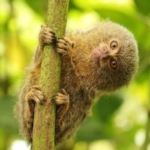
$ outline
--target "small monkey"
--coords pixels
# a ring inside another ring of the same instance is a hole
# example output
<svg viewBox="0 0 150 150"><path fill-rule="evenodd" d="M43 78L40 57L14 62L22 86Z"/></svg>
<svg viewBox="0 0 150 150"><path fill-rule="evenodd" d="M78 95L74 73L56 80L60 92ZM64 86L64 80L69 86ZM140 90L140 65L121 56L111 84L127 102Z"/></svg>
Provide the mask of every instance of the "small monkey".
<svg viewBox="0 0 150 150"><path fill-rule="evenodd" d="M86 31L78 32L70 32L66 33L65 38L57 39L54 32L50 29L42 25L39 35L39 44L36 51L34 55L31 63L26 72L25 79L24 83L20 91L19 99L15 108L16 115L19 121L20 125L20 129L21 133L25 136L28 141L32 142L32 133L34 114L34 108L37 103L43 104L45 98L43 93L38 85L41 67L43 49L45 44L52 44L57 52L62 55L61 77L60 86L60 90L54 98L56 105L56 114L55 143L56 145L69 138L90 113L92 104L95 99L104 93L109 93L115 91L123 86L127 86L135 74L138 66L138 49L137 44L132 34L124 27L110 21L103 21L93 28Z"/></svg>

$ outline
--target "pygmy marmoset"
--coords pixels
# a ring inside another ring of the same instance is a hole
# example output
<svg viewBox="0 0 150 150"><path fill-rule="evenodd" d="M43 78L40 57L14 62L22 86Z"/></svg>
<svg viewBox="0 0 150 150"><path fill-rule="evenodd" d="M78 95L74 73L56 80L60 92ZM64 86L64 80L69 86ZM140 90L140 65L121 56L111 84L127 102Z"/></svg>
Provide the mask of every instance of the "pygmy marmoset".
<svg viewBox="0 0 150 150"><path fill-rule="evenodd" d="M50 29L42 25L39 35L39 44L30 65L27 69L24 83L20 91L19 99L15 108L15 111L20 124L20 129L21 133L25 136L28 141L32 141L32 133L34 114L34 108L36 103L42 103L44 98L44 94L38 86L38 84L40 73L43 49L45 44L52 44L55 50L62 55L61 77L60 86L60 91L56 95L54 99L56 103L56 112L55 143L56 145L67 139L74 133L77 128L90 113L92 103L96 97L99 97L102 93L112 92L118 89L123 86L128 85L132 78L136 72L138 65L138 47L133 35L124 27L110 21L103 21L94 27L86 31L74 32L70 32L66 33L65 38L57 39L54 32Z"/></svg>

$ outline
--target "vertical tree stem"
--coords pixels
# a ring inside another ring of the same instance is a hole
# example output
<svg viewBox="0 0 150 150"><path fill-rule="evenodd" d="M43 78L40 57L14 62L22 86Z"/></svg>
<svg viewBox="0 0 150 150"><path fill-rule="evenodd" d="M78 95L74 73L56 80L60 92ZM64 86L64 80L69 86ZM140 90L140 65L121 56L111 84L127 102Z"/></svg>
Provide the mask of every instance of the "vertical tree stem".
<svg viewBox="0 0 150 150"><path fill-rule="evenodd" d="M47 101L44 105L36 105L34 119L33 136L32 149L35 150L54 150L55 130L55 106L51 100L58 90L59 86L60 72L60 68L61 64L60 57L52 48L51 46L46 46L44 47L43 58L41 68L40 81L39 85L44 93ZM68 8L69 0L48 0L48 7L47 22L47 26L51 28L56 34L56 38L57 36L59 38L64 36L66 25Z"/></svg>
<svg viewBox="0 0 150 150"><path fill-rule="evenodd" d="M147 122L145 132L145 140L142 147L142 150L147 150L148 148L148 146L150 142L149 139L150 141L150 68L149 71L149 86L148 84L149 88L147 89L149 89L148 93L149 91L148 95L149 93L148 98L148 102L147 115L148 119L147 117Z"/></svg>

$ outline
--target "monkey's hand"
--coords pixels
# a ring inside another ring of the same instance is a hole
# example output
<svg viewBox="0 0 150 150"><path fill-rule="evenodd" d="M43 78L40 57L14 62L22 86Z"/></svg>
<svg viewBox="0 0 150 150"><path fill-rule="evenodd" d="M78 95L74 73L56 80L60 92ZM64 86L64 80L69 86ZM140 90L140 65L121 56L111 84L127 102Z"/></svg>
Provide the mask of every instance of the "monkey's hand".
<svg viewBox="0 0 150 150"><path fill-rule="evenodd" d="M24 117L26 126L30 132L31 131L32 131L33 126L34 112L35 104L40 103L38 104L43 104L45 102L45 98L43 93L39 87L37 86L33 86L26 96L25 99L26 104L26 108L24 112Z"/></svg>
<svg viewBox="0 0 150 150"><path fill-rule="evenodd" d="M60 105L58 107L60 108L58 109L57 110L57 115L56 113L57 117L57 123L59 123L63 118L69 108L70 101L69 96L66 92L65 89L62 89L61 91L57 93L54 99L55 99L56 106L57 105Z"/></svg>
<svg viewBox="0 0 150 150"><path fill-rule="evenodd" d="M69 53L68 50L69 52L69 50L74 48L74 42L71 41L67 38L62 38L58 39L58 41L56 43L56 48L55 48L57 52L63 55L65 55Z"/></svg>
<svg viewBox="0 0 150 150"><path fill-rule="evenodd" d="M49 44L55 44L56 43L56 39L55 34L51 29L46 27L47 26L42 25L41 28L40 32L39 33L39 44L42 49L43 49L44 45Z"/></svg>

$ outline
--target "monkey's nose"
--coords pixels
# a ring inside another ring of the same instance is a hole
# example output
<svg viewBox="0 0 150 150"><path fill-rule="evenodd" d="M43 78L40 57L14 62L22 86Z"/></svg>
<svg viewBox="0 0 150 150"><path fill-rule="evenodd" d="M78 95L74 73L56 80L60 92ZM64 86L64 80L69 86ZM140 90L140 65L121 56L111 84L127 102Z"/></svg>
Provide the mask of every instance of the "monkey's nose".
<svg viewBox="0 0 150 150"><path fill-rule="evenodd" d="M107 61L107 60L109 57L109 52L107 46L106 46L102 44L100 48L101 54L101 60L103 61Z"/></svg>
<svg viewBox="0 0 150 150"><path fill-rule="evenodd" d="M105 44L101 44L93 50L92 55L95 61L100 63L101 62L102 63L107 61L109 56L109 52L107 46Z"/></svg>
<svg viewBox="0 0 150 150"><path fill-rule="evenodd" d="M101 55L101 59L104 63L105 62L109 59L109 57L108 53L102 53Z"/></svg>

